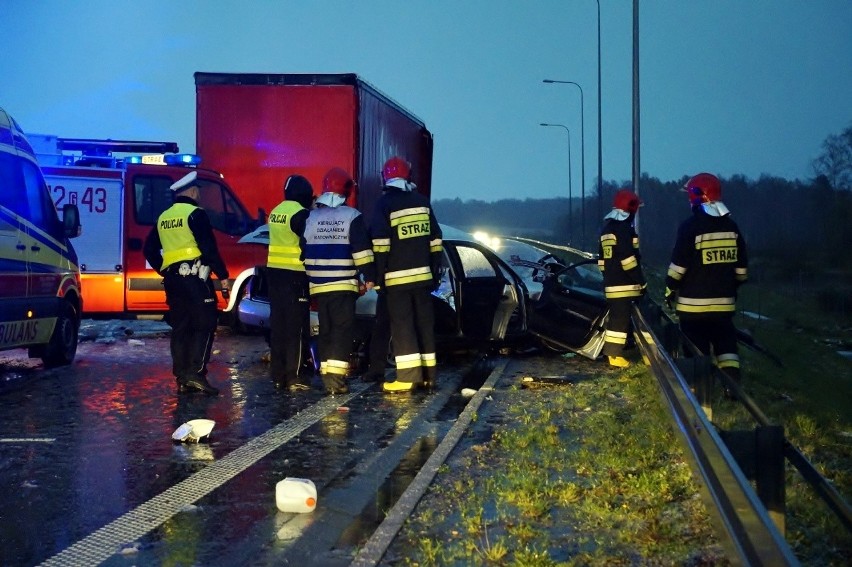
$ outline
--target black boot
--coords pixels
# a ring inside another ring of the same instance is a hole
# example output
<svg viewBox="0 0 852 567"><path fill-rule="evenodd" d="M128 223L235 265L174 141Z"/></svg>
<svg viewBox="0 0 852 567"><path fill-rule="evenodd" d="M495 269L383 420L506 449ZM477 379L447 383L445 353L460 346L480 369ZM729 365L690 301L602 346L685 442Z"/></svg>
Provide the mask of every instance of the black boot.
<svg viewBox="0 0 852 567"><path fill-rule="evenodd" d="M202 392L208 395L219 395L219 390L211 385L209 383L204 376L199 375L199 376L190 377L183 382L183 387L188 391L197 391Z"/></svg>

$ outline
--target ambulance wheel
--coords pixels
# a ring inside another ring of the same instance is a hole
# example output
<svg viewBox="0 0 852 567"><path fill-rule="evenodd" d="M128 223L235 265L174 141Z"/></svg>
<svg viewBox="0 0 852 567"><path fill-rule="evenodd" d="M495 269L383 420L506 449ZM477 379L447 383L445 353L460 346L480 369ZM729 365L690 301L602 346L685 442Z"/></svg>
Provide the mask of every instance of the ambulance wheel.
<svg viewBox="0 0 852 567"><path fill-rule="evenodd" d="M75 358L78 341L78 334L79 328L76 310L71 303L64 301L60 308L53 333L41 357L45 368L51 368L70 364Z"/></svg>

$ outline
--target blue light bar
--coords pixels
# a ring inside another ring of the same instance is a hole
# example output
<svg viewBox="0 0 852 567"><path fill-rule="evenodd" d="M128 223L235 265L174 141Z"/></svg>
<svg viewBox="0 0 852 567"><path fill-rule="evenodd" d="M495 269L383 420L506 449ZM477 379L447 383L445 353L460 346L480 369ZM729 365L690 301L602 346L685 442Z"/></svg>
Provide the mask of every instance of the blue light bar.
<svg viewBox="0 0 852 567"><path fill-rule="evenodd" d="M126 158L125 157L125 162L129 164L141 164L142 162L142 157L140 156L130 156Z"/></svg>
<svg viewBox="0 0 852 567"><path fill-rule="evenodd" d="M201 162L201 157L194 154L171 154L165 156L165 163L169 165L199 165Z"/></svg>

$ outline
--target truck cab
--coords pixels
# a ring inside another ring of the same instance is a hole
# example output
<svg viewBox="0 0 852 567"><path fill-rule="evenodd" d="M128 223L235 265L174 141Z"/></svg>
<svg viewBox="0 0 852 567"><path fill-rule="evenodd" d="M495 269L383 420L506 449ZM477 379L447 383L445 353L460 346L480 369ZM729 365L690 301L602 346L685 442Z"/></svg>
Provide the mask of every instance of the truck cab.
<svg viewBox="0 0 852 567"><path fill-rule="evenodd" d="M56 207L60 208L67 203L77 204L85 230L78 243L86 312L91 317L130 318L161 314L167 311L162 279L145 260L143 252L144 241L161 213L173 203L173 194L169 187L192 169L197 170L201 188L199 205L205 209L212 225L219 250L235 282L229 299L219 298L219 307L228 322L236 322L236 306L242 296L241 290L257 264L265 264L267 251L261 246L246 247L238 244L239 239L265 221L262 210L255 218L249 214L232 189L218 172L202 168L198 156L178 153L177 144L167 142L143 142L62 138L30 135L37 143L37 152Z"/></svg>

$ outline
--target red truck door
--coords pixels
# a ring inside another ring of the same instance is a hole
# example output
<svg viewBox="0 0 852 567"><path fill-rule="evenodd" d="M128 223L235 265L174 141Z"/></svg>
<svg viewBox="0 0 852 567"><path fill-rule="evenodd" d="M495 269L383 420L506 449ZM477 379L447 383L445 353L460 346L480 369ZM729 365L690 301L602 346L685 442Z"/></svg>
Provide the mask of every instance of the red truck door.
<svg viewBox="0 0 852 567"><path fill-rule="evenodd" d="M189 171L185 168L161 166L130 166L126 175L128 185L126 213L125 256L127 276L127 311L146 312L162 312L167 309L161 278L145 260L143 252L144 242L160 214L173 203L173 195L169 186ZM228 268L231 278L235 280L235 292L228 303L219 296L219 308L223 310L233 308L239 296L239 289L257 264L266 264L266 248L258 245L238 245L239 238L253 229L257 222L247 212L228 186L212 171L198 170L201 183L201 193L199 205L205 209L210 220L220 253Z"/></svg>

